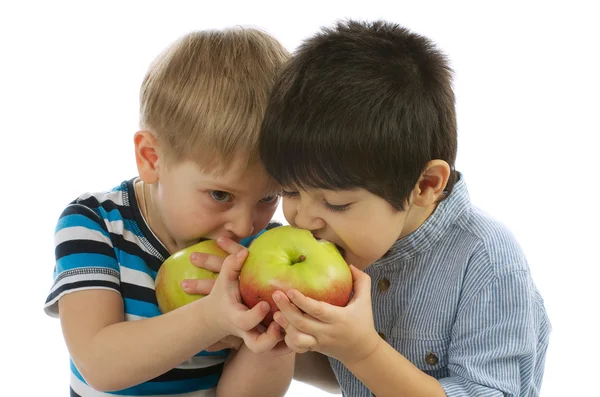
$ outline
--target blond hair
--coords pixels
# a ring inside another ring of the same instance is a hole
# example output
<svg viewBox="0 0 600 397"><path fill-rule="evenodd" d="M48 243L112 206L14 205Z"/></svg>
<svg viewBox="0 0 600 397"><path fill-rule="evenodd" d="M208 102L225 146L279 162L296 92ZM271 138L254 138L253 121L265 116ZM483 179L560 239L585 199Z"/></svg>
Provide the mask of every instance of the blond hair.
<svg viewBox="0 0 600 397"><path fill-rule="evenodd" d="M170 160L193 160L203 167L210 167L241 156L248 162L256 161L258 157L258 137L269 94L278 72L291 55L273 36L257 29L236 27L224 30L208 30L191 32L174 42L151 64L140 91L140 127L150 132L155 136L164 152Z"/></svg>

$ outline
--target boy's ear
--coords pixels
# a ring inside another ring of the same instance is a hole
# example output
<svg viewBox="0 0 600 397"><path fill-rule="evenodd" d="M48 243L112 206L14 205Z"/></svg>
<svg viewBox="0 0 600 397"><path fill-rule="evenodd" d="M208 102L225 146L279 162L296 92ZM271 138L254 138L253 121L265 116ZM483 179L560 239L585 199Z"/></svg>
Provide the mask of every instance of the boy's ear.
<svg viewBox="0 0 600 397"><path fill-rule="evenodd" d="M447 162L440 160L433 160L428 162L415 187L412 194L413 203L419 206L424 207L431 205L438 201L445 189L450 175L450 167Z"/></svg>
<svg viewBox="0 0 600 397"><path fill-rule="evenodd" d="M157 182L158 178L158 165L159 161L158 148L158 140L148 131L138 131L134 136L135 153L138 172L140 177L145 183L152 184Z"/></svg>

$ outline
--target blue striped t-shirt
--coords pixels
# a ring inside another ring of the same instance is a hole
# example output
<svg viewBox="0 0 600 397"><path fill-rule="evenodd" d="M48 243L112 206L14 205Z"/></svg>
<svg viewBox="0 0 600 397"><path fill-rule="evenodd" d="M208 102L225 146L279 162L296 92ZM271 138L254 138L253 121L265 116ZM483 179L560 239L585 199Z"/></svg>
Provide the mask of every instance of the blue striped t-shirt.
<svg viewBox="0 0 600 397"><path fill-rule="evenodd" d="M448 397L538 396L542 380L546 352L551 328L542 298L535 286L524 254L512 235L504 226L473 206L470 201L466 185L461 175L450 196L441 202L431 216L415 232L396 242L385 256L366 269L372 281L372 303L375 326L382 338L421 370L439 380ZM371 391L337 360L329 359L345 397L371 397Z"/></svg>
<svg viewBox="0 0 600 397"><path fill-rule="evenodd" d="M124 182L110 192L84 194L68 205L59 218L55 233L55 250L56 262L54 272L54 281L44 307L45 313L58 318L58 300L67 293L89 289L106 289L118 291L123 298L126 321L133 321L156 316L160 314L155 295L154 282L158 269L170 254L149 229L143 219L136 200L132 179ZM124 396L214 396L215 388L220 377L228 350L222 350L217 352L201 352L181 365L150 381L117 392L105 393L94 390L86 382L71 359L71 396L98 397L119 395ZM242 242L247 246L253 238L249 238Z"/></svg>

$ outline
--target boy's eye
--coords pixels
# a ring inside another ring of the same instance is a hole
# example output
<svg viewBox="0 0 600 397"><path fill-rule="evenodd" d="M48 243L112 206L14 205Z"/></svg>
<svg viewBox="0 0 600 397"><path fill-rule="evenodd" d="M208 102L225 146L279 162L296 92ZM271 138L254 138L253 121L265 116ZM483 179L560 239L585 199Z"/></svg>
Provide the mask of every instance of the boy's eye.
<svg viewBox="0 0 600 397"><path fill-rule="evenodd" d="M340 205L335 205L331 204L326 201L324 201L325 206L327 210L334 212L343 212L349 209L351 204L351 203Z"/></svg>
<svg viewBox="0 0 600 397"><path fill-rule="evenodd" d="M294 198L298 197L299 193L296 191L290 191L282 190L281 193L283 197L288 198Z"/></svg>
<svg viewBox="0 0 600 397"><path fill-rule="evenodd" d="M261 198L261 203L272 203L278 200L279 195L269 195L271 196L267 196L262 199Z"/></svg>
<svg viewBox="0 0 600 397"><path fill-rule="evenodd" d="M222 191L215 190L209 192L210 196L216 201L222 203L228 202L231 201L232 196L230 193Z"/></svg>

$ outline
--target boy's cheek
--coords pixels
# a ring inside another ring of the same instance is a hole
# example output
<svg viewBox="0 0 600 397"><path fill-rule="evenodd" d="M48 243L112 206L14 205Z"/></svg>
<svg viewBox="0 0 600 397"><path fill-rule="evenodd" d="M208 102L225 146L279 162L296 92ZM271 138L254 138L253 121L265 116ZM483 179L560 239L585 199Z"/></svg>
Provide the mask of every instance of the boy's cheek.
<svg viewBox="0 0 600 397"><path fill-rule="evenodd" d="M263 210L259 211L258 216L253 226L254 226L254 233L257 233L264 229L269 223L272 219L276 211L276 206L274 206L274 207L267 210Z"/></svg>
<svg viewBox="0 0 600 397"><path fill-rule="evenodd" d="M289 199L283 198L282 201L282 208L283 214L288 224L295 226L295 219L296 210L295 206L291 203Z"/></svg>

